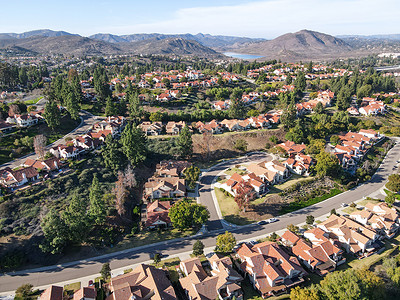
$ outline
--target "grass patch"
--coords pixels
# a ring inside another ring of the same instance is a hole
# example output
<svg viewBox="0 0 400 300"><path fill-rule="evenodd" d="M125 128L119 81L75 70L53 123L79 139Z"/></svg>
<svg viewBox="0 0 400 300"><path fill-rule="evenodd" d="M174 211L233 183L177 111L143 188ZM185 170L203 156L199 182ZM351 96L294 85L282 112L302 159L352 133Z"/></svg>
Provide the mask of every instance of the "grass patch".
<svg viewBox="0 0 400 300"><path fill-rule="evenodd" d="M156 265L154 263L150 265L156 266L157 268L169 269L168 270L170 276L170 280L174 283L177 283L179 280L179 275L177 271L177 267L179 267L181 261L180 260L177 256L176 258L172 258L163 260L159 263Z"/></svg>
<svg viewBox="0 0 400 300"><path fill-rule="evenodd" d="M26 101L23 102L27 105L33 105L40 101L42 98L43 100L43 96L42 96L38 97L38 98Z"/></svg>
<svg viewBox="0 0 400 300"><path fill-rule="evenodd" d="M347 207L343 209L342 212L349 214L353 213L353 212L358 210L357 208L353 207Z"/></svg>
<svg viewBox="0 0 400 300"><path fill-rule="evenodd" d="M361 206L365 206L369 203L378 203L381 201L374 199L366 199L362 200L356 203Z"/></svg>
<svg viewBox="0 0 400 300"><path fill-rule="evenodd" d="M239 214L240 212L238 207L232 196L227 196L218 188L214 188L215 194L216 195L221 212L225 220L231 223L239 225L244 225L249 224L254 222L254 221L240 216Z"/></svg>
<svg viewBox="0 0 400 300"><path fill-rule="evenodd" d="M107 249L107 253L110 253L131 248L142 246L167 240L185 237L193 235L198 231L196 230L192 230L180 231L175 228L171 229L159 232L160 231L144 231L140 233L136 234L130 238L125 237L123 240L114 247L110 249Z"/></svg>
<svg viewBox="0 0 400 300"><path fill-rule="evenodd" d="M231 168L223 172L227 175L230 176L231 176L235 173L239 173L237 174L242 175L246 174L246 171L243 170L239 168L234 168L236 167L232 168Z"/></svg>
<svg viewBox="0 0 400 300"><path fill-rule="evenodd" d="M341 189L334 188L329 193L318 197L312 198L306 201L296 202L292 202L286 205L281 209L280 213L283 214L289 213L309 206L315 204L342 193Z"/></svg>
<svg viewBox="0 0 400 300"><path fill-rule="evenodd" d="M75 292L81 288L81 284L80 282L76 282L74 283L68 284L64 286L64 290L68 292L74 293Z"/></svg>
<svg viewBox="0 0 400 300"><path fill-rule="evenodd" d="M205 262L209 260L205 257L205 255L203 254L199 256L193 255L195 254L190 254L190 257L193 258L198 257L201 262Z"/></svg>

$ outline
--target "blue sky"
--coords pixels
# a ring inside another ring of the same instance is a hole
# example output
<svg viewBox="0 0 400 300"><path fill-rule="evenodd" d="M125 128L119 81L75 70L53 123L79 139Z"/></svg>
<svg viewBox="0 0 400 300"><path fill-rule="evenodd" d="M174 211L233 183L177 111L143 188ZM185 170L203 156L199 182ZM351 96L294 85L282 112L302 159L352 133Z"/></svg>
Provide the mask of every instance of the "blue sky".
<svg viewBox="0 0 400 300"><path fill-rule="evenodd" d="M79 1L75 0L18 0L10 1L0 0L2 14L0 20L0 32L21 32L38 29L62 30L87 36L98 32L118 34L143 33L204 33L269 38L273 38L288 32L293 32L303 29L310 29L334 35L347 34L383 34L400 33L400 19L397 15L400 11L400 0L257 0L188 0L184 1L172 0L130 0L83 0Z"/></svg>

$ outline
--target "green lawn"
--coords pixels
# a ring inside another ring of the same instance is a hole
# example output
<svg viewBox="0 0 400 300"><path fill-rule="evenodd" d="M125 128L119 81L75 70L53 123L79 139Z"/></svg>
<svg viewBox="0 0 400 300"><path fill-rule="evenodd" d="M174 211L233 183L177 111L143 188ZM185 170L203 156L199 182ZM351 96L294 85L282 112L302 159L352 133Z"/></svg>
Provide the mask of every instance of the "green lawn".
<svg viewBox="0 0 400 300"><path fill-rule="evenodd" d="M81 287L81 282L77 282L69 284L68 284L64 286L64 290L68 292L66 293L73 293L80 289Z"/></svg>
<svg viewBox="0 0 400 300"><path fill-rule="evenodd" d="M372 203L378 203L381 201L374 199L366 199L362 200L356 203L361 206L365 206L369 203L371 202Z"/></svg>
<svg viewBox="0 0 400 300"><path fill-rule="evenodd" d="M156 265L154 263L150 265L153 265L157 267L158 268L164 268L168 269L168 273L169 271L171 281L176 283L177 282L179 281L179 275L177 271L177 267L179 267L181 261L180 260L177 256L176 258L172 258L163 260L159 263Z"/></svg>
<svg viewBox="0 0 400 300"><path fill-rule="evenodd" d="M246 171L242 170L243 169L235 168L236 167L228 169L225 171L224 172L225 174L229 176L231 176L235 173L239 173L237 174L242 175L246 174Z"/></svg>
<svg viewBox="0 0 400 300"><path fill-rule="evenodd" d="M342 211L345 213L350 214L354 212L355 211L357 211L357 208L353 207L355 208L349 206L349 207L344 208Z"/></svg>
<svg viewBox="0 0 400 300"><path fill-rule="evenodd" d="M35 99L30 100L23 102L27 105L33 105L40 101L42 98L43 100L43 96L41 96Z"/></svg>
<svg viewBox="0 0 400 300"><path fill-rule="evenodd" d="M198 231L196 230L192 230L180 231L174 227L173 229L162 231L161 232L157 231L143 231L137 234L130 238L125 237L123 240L114 247L107 250L107 253L109 253L127 249L141 246L159 242L172 239L185 237L193 235Z"/></svg>
<svg viewBox="0 0 400 300"><path fill-rule="evenodd" d="M240 212L238 207L232 196L227 196L218 188L214 188L215 194L216 195L221 212L225 220L231 223L239 225L244 225L249 224L254 222L254 220L251 220L240 216L239 213Z"/></svg>

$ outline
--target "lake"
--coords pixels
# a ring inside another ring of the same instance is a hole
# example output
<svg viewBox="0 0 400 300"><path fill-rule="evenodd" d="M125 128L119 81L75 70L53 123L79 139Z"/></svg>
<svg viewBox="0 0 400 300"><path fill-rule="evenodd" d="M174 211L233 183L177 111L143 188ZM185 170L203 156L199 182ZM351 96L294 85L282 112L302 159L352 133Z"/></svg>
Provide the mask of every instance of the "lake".
<svg viewBox="0 0 400 300"><path fill-rule="evenodd" d="M262 56L257 55L243 54L231 52L226 52L222 54L224 54L224 55L235 58L244 59L254 59L264 57Z"/></svg>

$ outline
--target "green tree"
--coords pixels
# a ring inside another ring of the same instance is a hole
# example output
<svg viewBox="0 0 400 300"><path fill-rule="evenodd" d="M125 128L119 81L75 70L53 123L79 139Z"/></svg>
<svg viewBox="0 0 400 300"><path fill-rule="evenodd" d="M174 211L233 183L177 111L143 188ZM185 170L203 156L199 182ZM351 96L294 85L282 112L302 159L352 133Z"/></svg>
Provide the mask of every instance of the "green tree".
<svg viewBox="0 0 400 300"><path fill-rule="evenodd" d="M68 89L67 87L67 92L65 100L66 108L69 113L71 117L71 118L75 120L79 118L79 114L80 108L79 100L74 92L70 86Z"/></svg>
<svg viewBox="0 0 400 300"><path fill-rule="evenodd" d="M139 97L137 93L130 92L129 91L127 95L129 106L129 112L131 117L135 122L139 122L142 118L144 113L143 108L140 104L140 102Z"/></svg>
<svg viewBox="0 0 400 300"><path fill-rule="evenodd" d="M197 180L198 181L200 173L201 173L200 169L197 167L192 165L184 170L184 173L186 182L191 189L195 188L196 184Z"/></svg>
<svg viewBox="0 0 400 300"><path fill-rule="evenodd" d="M309 225L313 225L315 220L314 216L310 215L309 214L306 218L306 224Z"/></svg>
<svg viewBox="0 0 400 300"><path fill-rule="evenodd" d="M277 144L279 140L278 139L275 135L272 135L269 139L273 144Z"/></svg>
<svg viewBox="0 0 400 300"><path fill-rule="evenodd" d="M227 231L223 234L221 234L217 236L216 241L216 250L219 252L228 253L232 252L236 244L236 240L232 233Z"/></svg>
<svg viewBox="0 0 400 300"><path fill-rule="evenodd" d="M300 230L300 229L299 227L292 224L288 224L290 225L287 225L287 230L288 230L294 233L298 234Z"/></svg>
<svg viewBox="0 0 400 300"><path fill-rule="evenodd" d="M113 138L111 134L108 134L105 140L105 145L102 147L101 152L105 166L110 169L116 174L118 170L121 170L125 164L124 163L124 155L121 150L120 146L119 141Z"/></svg>
<svg viewBox="0 0 400 300"><path fill-rule="evenodd" d="M334 177L338 175L340 171L340 166L336 157L324 151L322 151L316 156L317 162L315 169L316 171L318 176L329 176Z"/></svg>
<svg viewBox="0 0 400 300"><path fill-rule="evenodd" d="M161 122L163 118L163 113L160 111L155 111L157 112L152 112L150 115L149 120L152 122Z"/></svg>
<svg viewBox="0 0 400 300"><path fill-rule="evenodd" d="M385 202L391 206L392 205L393 205L396 199L396 197L394 193L389 193L385 198Z"/></svg>
<svg viewBox="0 0 400 300"><path fill-rule="evenodd" d="M234 144L234 148L242 152L248 151L247 150L248 143L245 140L241 139L237 139L239 140L236 140Z"/></svg>
<svg viewBox="0 0 400 300"><path fill-rule="evenodd" d="M100 186L99 180L98 179L96 175L94 175L93 178L91 186L89 189L89 198L90 202L89 215L90 217L93 221L95 225L100 225L104 223L106 219L107 213L106 205L103 196L103 192Z"/></svg>
<svg viewBox="0 0 400 300"><path fill-rule="evenodd" d="M68 207L66 209L62 214L62 218L64 222L68 227L68 238L69 240L78 244L85 240L86 236L87 230L86 231L88 225L86 221L87 220L86 211L85 199L77 194L73 194Z"/></svg>
<svg viewBox="0 0 400 300"><path fill-rule="evenodd" d="M44 110L44 117L46 122L49 127L53 130L59 126L60 124L61 114L56 102L54 100L50 99L49 100L46 104Z"/></svg>
<svg viewBox="0 0 400 300"><path fill-rule="evenodd" d="M30 299L33 293L33 285L28 283L26 284L24 284L17 288L15 292L15 299L20 300Z"/></svg>
<svg viewBox="0 0 400 300"><path fill-rule="evenodd" d="M179 155L186 158L191 156L193 152L193 147L192 134L190 131L188 126L185 126L181 131L178 138L176 142L176 147L177 145Z"/></svg>
<svg viewBox="0 0 400 300"><path fill-rule="evenodd" d="M235 98L230 100L230 106L228 110L228 116L231 118L241 118L245 115L245 111L243 102L241 98Z"/></svg>
<svg viewBox="0 0 400 300"><path fill-rule="evenodd" d="M204 253L204 244L199 240L197 240L193 245L193 255L198 256L203 255Z"/></svg>
<svg viewBox="0 0 400 300"><path fill-rule="evenodd" d="M172 222L175 227L181 230L190 229L190 228L199 226L205 223L209 218L209 213L206 207L195 203L190 203L188 200L184 199L177 202L171 207L169 212L169 216Z"/></svg>
<svg viewBox="0 0 400 300"><path fill-rule="evenodd" d="M43 231L44 236L44 240L40 247L42 251L52 253L52 254L61 253L64 249L68 242L68 228L60 216L61 215L54 210L51 210L46 216L41 223L41 227Z"/></svg>
<svg viewBox="0 0 400 300"><path fill-rule="evenodd" d="M108 118L108 116L113 116L117 114L116 111L116 107L111 97L107 97L106 101L105 114Z"/></svg>
<svg viewBox="0 0 400 300"><path fill-rule="evenodd" d="M386 184L386 188L387 188L391 191L396 193L400 191L400 174L390 174L388 178L388 183Z"/></svg>
<svg viewBox="0 0 400 300"><path fill-rule="evenodd" d="M100 271L101 277L102 275L103 280L106 280L111 277L111 270L110 265L108 262L103 264L101 269Z"/></svg>
<svg viewBox="0 0 400 300"><path fill-rule="evenodd" d="M158 266L158 265L161 261L161 257L159 253L155 253L154 256L153 260L155 265Z"/></svg>
<svg viewBox="0 0 400 300"><path fill-rule="evenodd" d="M295 81L294 80L294 85L296 89L302 92L304 92L306 88L306 81L305 74L301 71L297 73Z"/></svg>
<svg viewBox="0 0 400 300"><path fill-rule="evenodd" d="M318 292L314 287L310 288L302 288L298 286L290 290L290 299L293 300L318 300L321 298L318 296Z"/></svg>
<svg viewBox="0 0 400 300"><path fill-rule="evenodd" d="M330 143L333 145L337 145L339 143L340 139L338 135L332 135L330 139Z"/></svg>
<svg viewBox="0 0 400 300"><path fill-rule="evenodd" d="M281 118L281 123L285 126L283 127L287 130L292 127L296 118L297 114L297 110L295 105L293 101L292 100L286 108L284 108Z"/></svg>
<svg viewBox="0 0 400 300"><path fill-rule="evenodd" d="M138 164L142 162L146 159L147 149L146 150L147 139L144 133L140 128L135 126L131 123L128 123L125 127L121 135L120 141L122 145L122 150L125 155L128 159L132 166L136 166Z"/></svg>
<svg viewBox="0 0 400 300"><path fill-rule="evenodd" d="M313 110L315 113L320 114L324 112L324 107L322 103L320 102L319 101Z"/></svg>

